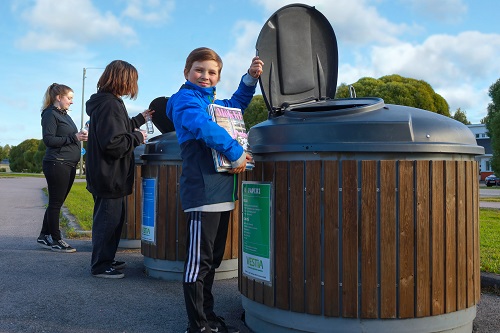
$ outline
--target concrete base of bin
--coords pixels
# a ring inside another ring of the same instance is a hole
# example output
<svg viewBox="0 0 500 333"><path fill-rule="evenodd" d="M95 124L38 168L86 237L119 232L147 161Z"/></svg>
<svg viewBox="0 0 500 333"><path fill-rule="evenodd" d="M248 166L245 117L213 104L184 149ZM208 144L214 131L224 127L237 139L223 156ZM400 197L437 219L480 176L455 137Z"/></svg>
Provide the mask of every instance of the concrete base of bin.
<svg viewBox="0 0 500 333"><path fill-rule="evenodd" d="M146 257L144 257L144 262L146 275L155 278L172 281L182 281L184 261L175 261L163 260ZM223 260L219 268L216 269L215 280L228 279L238 277L238 259L230 259L226 260Z"/></svg>
<svg viewBox="0 0 500 333"><path fill-rule="evenodd" d="M134 249L140 249L141 247L141 240L127 239L120 239L119 246L119 248Z"/></svg>
<svg viewBox="0 0 500 333"><path fill-rule="evenodd" d="M471 333L473 328L473 321L476 316L476 306L452 313L428 317L404 319L370 319L326 317L293 312L270 307L250 300L246 297L242 297L242 304L245 311L245 323L253 332L258 333L271 332L276 333L319 332L366 333L384 333L388 332L409 333L439 332L448 333Z"/></svg>

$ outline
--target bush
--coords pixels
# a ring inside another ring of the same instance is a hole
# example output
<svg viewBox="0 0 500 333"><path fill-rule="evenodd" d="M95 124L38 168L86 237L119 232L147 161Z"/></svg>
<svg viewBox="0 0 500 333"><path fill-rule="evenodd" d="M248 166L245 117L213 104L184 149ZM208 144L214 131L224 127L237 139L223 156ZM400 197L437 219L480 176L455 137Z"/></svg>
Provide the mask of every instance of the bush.
<svg viewBox="0 0 500 333"><path fill-rule="evenodd" d="M9 155L10 169L14 172L24 172L39 173L42 171L42 167L41 158L43 158L43 154L41 157L37 153L39 150L41 140L35 139L28 139L16 146L12 147Z"/></svg>

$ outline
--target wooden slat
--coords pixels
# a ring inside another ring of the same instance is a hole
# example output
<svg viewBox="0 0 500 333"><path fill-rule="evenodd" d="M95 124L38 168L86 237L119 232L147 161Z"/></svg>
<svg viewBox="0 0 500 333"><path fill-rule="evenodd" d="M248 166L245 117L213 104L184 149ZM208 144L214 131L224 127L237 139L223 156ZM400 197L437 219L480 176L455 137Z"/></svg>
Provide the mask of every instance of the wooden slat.
<svg viewBox="0 0 500 333"><path fill-rule="evenodd" d="M155 229L156 233L156 255L155 259L167 260L167 251L175 251L175 247L167 242L167 211L169 210L168 206L167 195L167 191L162 189L167 189L168 185L167 166L161 165L159 171L157 186L158 199L157 206L157 213Z"/></svg>
<svg viewBox="0 0 500 333"><path fill-rule="evenodd" d="M417 263L416 286L416 317L420 317L429 316L431 312L431 288L430 283L431 279L430 266L431 259L430 250L430 237L429 233L431 228L429 216L430 207L429 196L430 183L429 176L429 161L424 160L420 160L416 162L416 223L416 259Z"/></svg>
<svg viewBox="0 0 500 333"><path fill-rule="evenodd" d="M461 310L466 308L467 291L466 286L467 277L466 258L467 254L466 249L466 206L465 199L466 201L465 174L465 161L458 161L457 164L457 310Z"/></svg>
<svg viewBox="0 0 500 333"><path fill-rule="evenodd" d="M288 182L288 162L276 162L275 191L275 207L274 236L275 244L273 249L274 253L275 281L276 307L285 310L290 310L290 281L289 277L290 269L289 264L290 256L289 233L289 220L288 222L289 210L288 203L289 199Z"/></svg>
<svg viewBox="0 0 500 333"><path fill-rule="evenodd" d="M342 249L343 274L342 279L342 311L343 317L356 318L358 315L358 231L357 198L358 194L357 187L357 161L348 160L342 162L342 238L343 242Z"/></svg>
<svg viewBox="0 0 500 333"><path fill-rule="evenodd" d="M320 264L322 240L321 237L321 216L320 212L321 192L321 161L306 161L306 183L305 206L305 218L306 242L305 246L306 258L306 313L318 315L321 314L321 268Z"/></svg>
<svg viewBox="0 0 500 333"><path fill-rule="evenodd" d="M241 212L239 202L241 200L237 200L235 204L235 208L232 213L231 222L230 233L228 236L227 243L230 243L230 253L227 259L238 259L238 250L239 244L238 240L239 228L239 221L241 218Z"/></svg>
<svg viewBox="0 0 500 333"><path fill-rule="evenodd" d="M432 175L431 188L432 194L431 198L432 224L432 278L431 282L432 290L432 302L431 315L437 315L443 314L445 310L445 301L444 297L445 293L445 255L444 216L444 200L445 196L444 175L444 161L432 161Z"/></svg>
<svg viewBox="0 0 500 333"><path fill-rule="evenodd" d="M396 288L397 282L396 261L396 222L396 161L381 161L380 164L380 257L381 262L380 267L381 292L380 296L381 300L381 309L380 314L381 318L396 318L396 298L397 300Z"/></svg>
<svg viewBox="0 0 500 333"><path fill-rule="evenodd" d="M466 270L467 277L466 281L467 285L467 300L466 304L467 308L473 306L475 303L474 289L475 291L474 278L474 255L473 228L474 224L473 215L473 191L472 187L477 185L471 181L473 181L472 168L473 168L471 161L465 162L465 177L466 209L466 251L467 255Z"/></svg>
<svg viewBox="0 0 500 333"><path fill-rule="evenodd" d="M142 171L141 165L136 165L135 186L134 190L135 196L135 221L134 239L139 240L141 239L142 221L142 174L141 169Z"/></svg>
<svg viewBox="0 0 500 333"><path fill-rule="evenodd" d="M264 304L271 307L275 306L275 300L274 295L275 291L275 283L272 275L271 278L271 285L265 284L263 286L263 300ZM263 181L268 182L274 183L275 175L276 162L265 162L263 170ZM271 238L271 246L275 243ZM271 224L273 224L273 221L271 217ZM271 235L272 238L272 232Z"/></svg>
<svg viewBox="0 0 500 333"><path fill-rule="evenodd" d="M361 190L361 318L378 318L378 310L377 263L377 161L362 161L361 170L362 183Z"/></svg>
<svg viewBox="0 0 500 333"><path fill-rule="evenodd" d="M474 210L473 212L474 226L473 230L474 234L474 267L475 289L475 300L476 304L479 302L481 293L480 276L480 263L479 226L479 194L478 196L479 189L478 162L474 162L473 175L473 196Z"/></svg>
<svg viewBox="0 0 500 333"><path fill-rule="evenodd" d="M446 285L445 286L446 313L455 312L457 308L457 266L456 262L457 258L456 246L457 242L456 217L456 207L457 203L456 194L456 162L452 161L445 161L445 178L446 200L445 225L445 240L446 247L445 251L446 255L445 268Z"/></svg>
<svg viewBox="0 0 500 333"><path fill-rule="evenodd" d="M183 211L180 198L180 176L182 172L182 168L179 164L175 167L177 176L176 177L176 189L175 191L177 195L175 200L176 206L177 242L177 260L184 261L186 257L187 248L187 226L188 214Z"/></svg>
<svg viewBox="0 0 500 333"><path fill-rule="evenodd" d="M324 201L323 205L324 213L324 262L323 266L324 274L324 310L325 316L334 317L339 317L339 234L338 203L338 190L339 186L338 179L338 161L323 161L324 179Z"/></svg>
<svg viewBox="0 0 500 333"><path fill-rule="evenodd" d="M399 237L399 318L410 318L414 317L414 248L414 204L413 161L399 161L399 168Z"/></svg>
<svg viewBox="0 0 500 333"><path fill-rule="evenodd" d="M304 253L303 207L304 197L304 162L298 161L292 161L290 165L290 214L289 218L290 224L290 248L291 260L290 275L292 288L291 289L291 310L297 312L305 312L304 295L304 260L305 262Z"/></svg>
<svg viewBox="0 0 500 333"><path fill-rule="evenodd" d="M178 260L177 237L176 231L177 227L177 213L176 208L177 204L176 200L177 194L176 189L177 177L176 173L177 171L175 166L169 165L165 167L166 183L166 187L159 187L159 191L166 192L166 202L160 201L167 206L167 210L165 213L165 217L166 231L165 238L167 243L165 256L166 260L174 261Z"/></svg>

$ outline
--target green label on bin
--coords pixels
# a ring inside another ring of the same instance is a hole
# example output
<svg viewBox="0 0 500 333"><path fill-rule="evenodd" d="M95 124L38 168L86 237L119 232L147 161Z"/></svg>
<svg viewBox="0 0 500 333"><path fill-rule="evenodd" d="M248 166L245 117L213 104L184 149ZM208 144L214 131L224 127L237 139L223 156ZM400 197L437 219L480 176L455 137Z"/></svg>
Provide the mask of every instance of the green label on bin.
<svg viewBox="0 0 500 333"><path fill-rule="evenodd" d="M243 274L258 279L271 283L271 218L272 188L270 183L252 182L243 181L242 186L242 253L243 251L242 266Z"/></svg>

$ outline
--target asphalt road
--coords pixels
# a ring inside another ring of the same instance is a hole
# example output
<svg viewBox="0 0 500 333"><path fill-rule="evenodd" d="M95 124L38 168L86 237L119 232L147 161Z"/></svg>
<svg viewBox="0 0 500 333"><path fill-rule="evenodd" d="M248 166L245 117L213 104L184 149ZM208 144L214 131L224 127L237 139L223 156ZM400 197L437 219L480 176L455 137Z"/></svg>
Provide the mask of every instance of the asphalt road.
<svg viewBox="0 0 500 333"><path fill-rule="evenodd" d="M117 259L127 261L128 267L124 270L126 278L118 280L97 279L91 276L89 270L91 251L90 239L67 240L78 252L68 254L49 251L39 247L36 242L41 226L46 198L41 189L46 186L44 178L0 178L0 333L21 332L71 333L164 332L184 332L187 323L180 282L173 282L154 279L146 276L143 271L143 257L138 250L119 250ZM241 298L237 288L237 279L215 281L214 288L216 299L216 311L230 323L239 327L242 333L250 333L240 318L242 311ZM477 308L477 315L473 325L476 333L500 333L500 297L484 293Z"/></svg>

